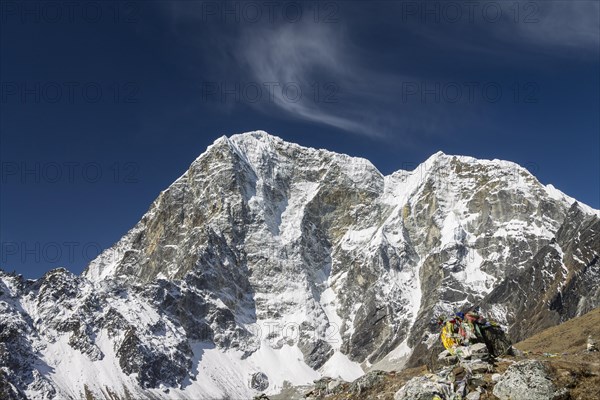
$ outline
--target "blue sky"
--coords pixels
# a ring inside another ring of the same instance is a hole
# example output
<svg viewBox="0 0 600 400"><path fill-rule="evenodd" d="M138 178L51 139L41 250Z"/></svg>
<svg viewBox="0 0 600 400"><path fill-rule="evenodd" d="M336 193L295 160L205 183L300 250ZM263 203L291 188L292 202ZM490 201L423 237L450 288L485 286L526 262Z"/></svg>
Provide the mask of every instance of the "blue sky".
<svg viewBox="0 0 600 400"><path fill-rule="evenodd" d="M158 194L186 170L187 166L219 136L260 129L297 143L368 158L384 173L414 166L435 152L512 160L526 166L542 183L549 183L586 204L600 209L599 3L595 1L463 2L372 1L270 2L154 1L134 2L93 1L77 3L2 0L0 11L0 144L1 169L0 210L1 268L34 278L59 265L79 273L99 250L110 246L138 221Z"/></svg>

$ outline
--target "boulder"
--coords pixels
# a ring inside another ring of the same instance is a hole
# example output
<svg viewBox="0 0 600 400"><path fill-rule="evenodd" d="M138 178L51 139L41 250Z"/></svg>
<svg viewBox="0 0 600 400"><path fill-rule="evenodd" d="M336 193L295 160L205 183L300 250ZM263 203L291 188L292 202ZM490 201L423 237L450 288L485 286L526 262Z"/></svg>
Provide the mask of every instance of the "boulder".
<svg viewBox="0 0 600 400"><path fill-rule="evenodd" d="M439 363L445 366L453 365L457 363L458 362L458 358L447 350L444 350L443 352L438 355L438 359Z"/></svg>
<svg viewBox="0 0 600 400"><path fill-rule="evenodd" d="M456 354L461 360L470 359L472 355L471 347L467 345L463 346L457 346L455 352L456 350Z"/></svg>
<svg viewBox="0 0 600 400"><path fill-rule="evenodd" d="M483 343L475 343L470 346L471 357L474 359L481 359L479 360L485 359L489 357L489 352L487 346Z"/></svg>
<svg viewBox="0 0 600 400"><path fill-rule="evenodd" d="M493 367L492 365L484 361L480 360L462 360L461 365L472 373L483 373L491 371Z"/></svg>
<svg viewBox="0 0 600 400"><path fill-rule="evenodd" d="M481 393L477 391L472 391L474 392L470 392L465 398L467 400L480 400Z"/></svg>
<svg viewBox="0 0 600 400"><path fill-rule="evenodd" d="M589 335L587 341L587 351L590 352L595 352L599 351L597 343L593 338L592 335Z"/></svg>
<svg viewBox="0 0 600 400"><path fill-rule="evenodd" d="M269 381L267 375L262 372L257 372L253 374L252 373L250 380L250 388L254 389L258 391L262 391L266 390L269 386Z"/></svg>
<svg viewBox="0 0 600 400"><path fill-rule="evenodd" d="M549 377L548 372L544 364L536 360L526 360L511 365L503 375L499 379L493 390L493 394L501 400L557 400L562 397L562 393L558 393L555 386Z"/></svg>
<svg viewBox="0 0 600 400"><path fill-rule="evenodd" d="M431 400L436 395L440 395L448 391L442 384L438 383L426 376L422 376L420 377L416 377L407 382L394 396L394 400Z"/></svg>
<svg viewBox="0 0 600 400"><path fill-rule="evenodd" d="M429 358L427 364L429 371L433 372L437 372L445 367L453 365L458 362L458 357L452 354L448 350L444 350L443 346L434 346L432 350Z"/></svg>

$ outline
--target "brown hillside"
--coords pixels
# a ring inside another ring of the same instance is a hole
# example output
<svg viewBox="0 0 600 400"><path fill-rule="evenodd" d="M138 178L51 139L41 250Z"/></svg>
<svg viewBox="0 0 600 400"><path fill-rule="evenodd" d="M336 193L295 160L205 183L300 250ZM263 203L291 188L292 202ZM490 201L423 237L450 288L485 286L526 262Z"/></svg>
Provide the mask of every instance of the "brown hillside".
<svg viewBox="0 0 600 400"><path fill-rule="evenodd" d="M560 325L545 330L515 345L520 350L526 352L526 357L535 358L546 361L553 371L554 380L558 387L568 388L572 400L585 400L600 399L600 352L591 353L586 351L588 334L592 336L600 345L600 307L582 316L570 320Z"/></svg>
<svg viewBox="0 0 600 400"><path fill-rule="evenodd" d="M572 319L561 324L547 329L515 345L520 350L535 353L557 353L557 354L582 352L586 350L587 338L590 333L600 344L600 307L582 316Z"/></svg>

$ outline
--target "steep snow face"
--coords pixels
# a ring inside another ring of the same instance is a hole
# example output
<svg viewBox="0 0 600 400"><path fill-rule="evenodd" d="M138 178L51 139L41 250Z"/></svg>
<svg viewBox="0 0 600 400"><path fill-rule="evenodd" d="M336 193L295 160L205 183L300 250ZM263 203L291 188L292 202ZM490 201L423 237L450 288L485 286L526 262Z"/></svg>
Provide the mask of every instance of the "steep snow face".
<svg viewBox="0 0 600 400"><path fill-rule="evenodd" d="M33 397L83 398L87 393L99 396L181 398L249 397L260 392L277 393L286 382L300 386L324 375L355 379L372 365L416 363L425 353L433 316L486 301L494 306L489 310L506 325L515 326L522 305L538 310L555 300L538 303L533 292L502 298L514 280L523 289L528 275L537 277L540 291L556 285L547 273L531 275L539 258L550 271L560 270L560 296L564 301L556 312L565 318L600 302L598 288L587 281L584 294L575 278L584 264L587 276L594 276L600 247L597 238L598 211L573 204L573 200L553 188L541 185L529 172L515 164L497 160L484 160L436 153L412 171L399 171L385 177L367 160L296 145L259 131L217 139L172 185L160 194L143 218L121 240L91 263L81 278L60 269L37 281L27 281L4 274L0 276L0 323L17 333L3 345L16 356L0 358L12 392ZM264 373L270 383L266 389L252 381L253 374ZM561 249L560 262L553 261L557 245Z"/></svg>

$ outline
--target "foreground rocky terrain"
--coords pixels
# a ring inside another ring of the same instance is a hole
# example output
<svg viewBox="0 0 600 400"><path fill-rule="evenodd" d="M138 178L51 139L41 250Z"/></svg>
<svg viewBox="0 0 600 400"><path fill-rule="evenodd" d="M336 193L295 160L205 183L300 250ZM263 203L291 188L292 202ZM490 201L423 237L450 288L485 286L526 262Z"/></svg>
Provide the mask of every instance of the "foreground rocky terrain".
<svg viewBox="0 0 600 400"><path fill-rule="evenodd" d="M486 363L489 368L477 368L475 359L468 362L472 365L476 365L468 385L470 392L466 399L495 400L557 400L561 399L578 400L600 399L600 352L587 352L587 339L590 334L597 341L600 336L600 308L582 316L541 332L515 345L516 350L514 355L506 355ZM445 374L438 369L434 375L424 367L408 369L401 371L372 371L355 382L328 381L324 385L321 380L315 385L304 388L303 393L293 393L292 398L304 398L307 393L312 394L307 398L338 400L344 399L431 400L433 396L430 388L438 389L454 379L454 373L465 375L461 365L452 365ZM271 397L271 400L281 399L284 397ZM438 382L437 386L432 382Z"/></svg>
<svg viewBox="0 0 600 400"><path fill-rule="evenodd" d="M430 322L436 315L476 304L505 327L515 341L600 307L600 213L541 183L525 169L511 162L435 154L415 169L384 176L367 160L299 146L259 131L217 139L178 180L160 194L143 218L117 243L94 260L80 277L58 268L35 281L0 272L0 392L8 399L35 398L160 399L247 398L260 393L275 394L289 387L307 385L324 376L352 381L371 370L412 368L425 362L438 335Z"/></svg>

